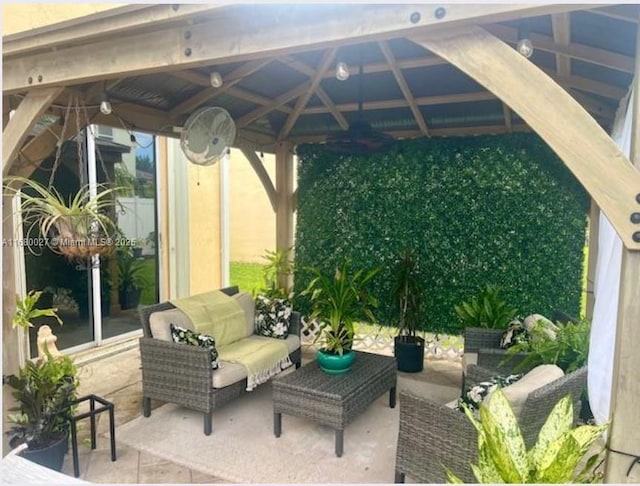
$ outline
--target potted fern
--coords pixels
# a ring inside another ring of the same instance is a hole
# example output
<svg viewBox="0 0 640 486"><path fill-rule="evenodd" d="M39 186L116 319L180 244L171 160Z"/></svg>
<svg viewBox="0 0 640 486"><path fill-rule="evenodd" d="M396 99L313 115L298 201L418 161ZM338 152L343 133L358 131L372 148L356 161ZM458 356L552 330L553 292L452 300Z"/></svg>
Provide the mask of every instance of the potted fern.
<svg viewBox="0 0 640 486"><path fill-rule="evenodd" d="M356 356L352 351L355 334L355 323L359 321L376 322L372 309L377 306L377 299L367 292L367 286L379 272L380 268L368 270L362 269L352 273L349 267L351 263L345 259L331 277L316 268L309 268L314 277L301 295L309 296L312 310L309 318L319 324L319 329L314 342L319 342L321 346L317 354L317 360L321 369L330 374L342 374L348 372Z"/></svg>
<svg viewBox="0 0 640 486"><path fill-rule="evenodd" d="M98 254L102 255L111 253L114 248L113 236L116 232L116 224L108 214L116 206L113 192L117 189L99 185L97 195L92 197L89 185L84 185L74 194L67 198L53 187L46 187L36 181L22 177L8 177L5 186L9 194L21 195L19 211L25 224L27 235L32 235L34 231L38 231L48 247L53 251L63 255L70 259L84 259Z"/></svg>
<svg viewBox="0 0 640 486"><path fill-rule="evenodd" d="M398 370L409 372L417 372L422 371L424 364L424 339L416 334L418 328L422 304L422 285L420 280L418 264L412 252L408 248L402 255L395 268L395 278L394 295L397 306L398 320L398 334L394 339L394 354L396 358Z"/></svg>

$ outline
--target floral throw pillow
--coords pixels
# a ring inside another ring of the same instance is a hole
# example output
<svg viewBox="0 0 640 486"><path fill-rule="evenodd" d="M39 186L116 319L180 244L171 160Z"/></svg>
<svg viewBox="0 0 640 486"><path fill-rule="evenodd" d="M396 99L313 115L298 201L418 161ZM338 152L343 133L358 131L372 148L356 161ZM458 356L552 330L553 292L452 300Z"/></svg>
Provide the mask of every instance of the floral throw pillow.
<svg viewBox="0 0 640 486"><path fill-rule="evenodd" d="M510 322L506 330L503 334L501 339L500 346L503 349L507 349L514 345L528 340L529 337L527 329L520 320L516 319Z"/></svg>
<svg viewBox="0 0 640 486"><path fill-rule="evenodd" d="M492 392L499 387L503 388L514 383L520 379L525 374L521 373L522 374L517 374L493 377L485 381L477 383L477 384L467 389L459 399L455 409L462 410L462 405L465 404L473 411L479 410L479 407L483 400Z"/></svg>
<svg viewBox="0 0 640 486"><path fill-rule="evenodd" d="M191 330L170 323L170 329L172 338L175 343L179 343L191 345L209 349L210 353L212 369L217 369L220 365L218 362L218 353L215 347L215 338L212 336L197 333Z"/></svg>
<svg viewBox="0 0 640 486"><path fill-rule="evenodd" d="M263 295L258 295L256 299L255 310L255 325L257 334L268 337L280 339L287 339L292 311L292 306L289 300L281 298L269 298Z"/></svg>

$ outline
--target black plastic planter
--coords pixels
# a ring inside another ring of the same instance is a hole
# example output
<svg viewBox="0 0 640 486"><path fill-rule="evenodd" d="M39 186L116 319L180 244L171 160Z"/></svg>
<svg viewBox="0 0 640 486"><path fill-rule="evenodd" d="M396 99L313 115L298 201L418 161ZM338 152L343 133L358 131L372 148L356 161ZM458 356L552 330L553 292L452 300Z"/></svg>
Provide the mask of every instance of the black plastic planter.
<svg viewBox="0 0 640 486"><path fill-rule="evenodd" d="M394 356L396 357L398 370L408 372L419 372L423 370L424 360L424 339L417 336L396 336L394 339Z"/></svg>

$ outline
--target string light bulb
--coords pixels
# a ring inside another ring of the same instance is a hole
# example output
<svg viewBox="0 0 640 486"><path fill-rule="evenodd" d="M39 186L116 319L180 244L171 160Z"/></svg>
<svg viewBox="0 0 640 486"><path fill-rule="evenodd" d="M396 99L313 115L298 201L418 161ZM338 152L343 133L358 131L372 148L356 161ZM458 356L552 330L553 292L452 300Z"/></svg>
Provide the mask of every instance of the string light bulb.
<svg viewBox="0 0 640 486"><path fill-rule="evenodd" d="M222 76L219 72L215 71L210 74L210 83L212 87L216 88L220 88L223 84L223 80Z"/></svg>
<svg viewBox="0 0 640 486"><path fill-rule="evenodd" d="M345 81L349 78L350 74L348 65L345 62L341 61L336 64L336 78L341 81Z"/></svg>
<svg viewBox="0 0 640 486"><path fill-rule="evenodd" d="M103 92L101 101L100 106L100 112L105 115L110 115L112 112L112 107L107 94L106 92Z"/></svg>
<svg viewBox="0 0 640 486"><path fill-rule="evenodd" d="M518 52L526 58L530 58L532 56L534 49L530 36L529 31L525 29L521 28L518 31L518 40L516 48Z"/></svg>

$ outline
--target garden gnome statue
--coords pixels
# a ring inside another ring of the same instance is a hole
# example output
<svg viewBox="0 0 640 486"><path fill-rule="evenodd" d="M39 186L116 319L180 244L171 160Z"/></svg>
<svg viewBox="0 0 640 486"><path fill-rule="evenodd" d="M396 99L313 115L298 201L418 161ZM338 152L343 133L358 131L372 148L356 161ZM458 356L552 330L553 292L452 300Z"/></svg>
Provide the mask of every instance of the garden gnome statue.
<svg viewBox="0 0 640 486"><path fill-rule="evenodd" d="M57 348L55 343L57 338L52 332L51 328L47 325L43 325L39 327L37 335L37 341L38 357L46 360L48 356L57 357L61 356L60 352Z"/></svg>

